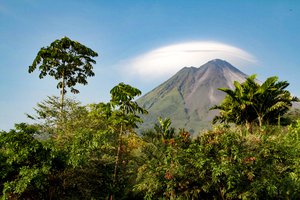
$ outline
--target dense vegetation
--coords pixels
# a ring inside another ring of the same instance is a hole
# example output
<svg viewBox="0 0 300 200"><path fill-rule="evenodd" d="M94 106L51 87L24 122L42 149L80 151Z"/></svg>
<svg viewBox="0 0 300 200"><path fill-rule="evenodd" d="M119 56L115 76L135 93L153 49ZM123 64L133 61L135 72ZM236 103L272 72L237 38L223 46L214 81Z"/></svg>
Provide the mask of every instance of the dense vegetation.
<svg viewBox="0 0 300 200"><path fill-rule="evenodd" d="M84 105L73 99L50 96L36 106L34 115L28 115L36 122L32 124L20 123L13 130L0 132L0 187L2 199L202 199L296 199L300 195L300 120L290 118L290 125L284 126L281 119L288 110L293 99L286 90L286 82L277 82L277 78L272 78L261 85L256 83L250 97L246 95L247 83L239 85L236 82L236 90L224 90L228 95L219 107L222 111L219 119L224 123L216 125L212 130L201 133L193 138L185 129L175 130L169 119L160 119L150 130L137 134L136 129L141 122L140 115L148 113L133 100L142 93L139 90L123 83L118 84L111 91L111 100L107 103ZM268 101L273 108L264 104L265 108L258 109L259 101L264 101L271 96L274 101L278 97L287 100L283 110ZM244 95L242 106L238 107L238 95ZM252 83L255 77L251 76L247 81ZM251 131L247 125L251 123ZM61 84L60 89L65 90Z"/></svg>

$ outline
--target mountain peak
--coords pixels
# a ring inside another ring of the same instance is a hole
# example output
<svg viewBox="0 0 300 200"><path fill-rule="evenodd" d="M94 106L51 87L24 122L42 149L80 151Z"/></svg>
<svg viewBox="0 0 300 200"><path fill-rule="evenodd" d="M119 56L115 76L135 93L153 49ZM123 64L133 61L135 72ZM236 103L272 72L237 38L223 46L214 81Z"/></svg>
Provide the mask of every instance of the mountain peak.
<svg viewBox="0 0 300 200"><path fill-rule="evenodd" d="M178 72L172 77L139 99L138 98L138 103L149 111L149 113L144 119L143 128L149 128L155 124L158 116L171 118L173 125L177 128L187 128L192 133L196 133L202 129L209 128L209 125L212 119L217 113L216 111L209 111L209 108L219 103L224 99L225 94L217 89L223 87L234 88L233 83L234 81L243 82L246 78L248 76L224 60L218 59L214 59L199 67L200 68L190 67L185 67Z"/></svg>
<svg viewBox="0 0 300 200"><path fill-rule="evenodd" d="M242 74L245 78L246 74L245 74L235 67L228 62L224 60L218 59L214 59L201 66L200 68L207 69L205 70L209 69L215 71L215 73L225 73L230 72L228 73L234 72L232 73ZM241 79L237 80L240 81L240 80Z"/></svg>
<svg viewBox="0 0 300 200"><path fill-rule="evenodd" d="M209 63L222 64L231 64L226 61L221 59L216 58L218 59L214 59L208 62Z"/></svg>
<svg viewBox="0 0 300 200"><path fill-rule="evenodd" d="M216 59L209 61L205 64L202 66L210 65L208 66L219 67L223 67L221 68L226 67L233 68L237 69L236 68L226 61L224 60L219 59Z"/></svg>

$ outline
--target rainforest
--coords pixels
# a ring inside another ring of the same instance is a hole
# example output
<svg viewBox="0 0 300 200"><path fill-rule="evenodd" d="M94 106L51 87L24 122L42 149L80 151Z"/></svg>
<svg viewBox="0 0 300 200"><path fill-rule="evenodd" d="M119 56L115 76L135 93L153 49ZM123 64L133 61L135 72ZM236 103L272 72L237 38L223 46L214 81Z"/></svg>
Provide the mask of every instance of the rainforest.
<svg viewBox="0 0 300 200"><path fill-rule="evenodd" d="M300 191L300 120L298 110L293 108L293 103L299 101L286 89L289 83L272 76L262 83L256 81L256 75L249 76L241 83L234 81L234 88L219 88L226 96L220 104L210 108L220 111L212 122L211 128L192 134L184 128L175 128L168 117L158 117L149 129L140 131L140 127L149 112L135 101L142 94L139 89L121 82L110 90L110 102L101 102L84 105L67 95L67 91L76 94L80 91L74 88L77 84L87 85L87 77L94 76L93 65L98 54L80 43L65 37L53 42L50 46L41 48L29 69L30 73L38 69L41 77L50 76L58 81L57 87L61 96L48 96L33 109L32 114L27 114L33 123L17 123L13 129L0 132L0 190L2 199L146 199L298 199Z"/></svg>

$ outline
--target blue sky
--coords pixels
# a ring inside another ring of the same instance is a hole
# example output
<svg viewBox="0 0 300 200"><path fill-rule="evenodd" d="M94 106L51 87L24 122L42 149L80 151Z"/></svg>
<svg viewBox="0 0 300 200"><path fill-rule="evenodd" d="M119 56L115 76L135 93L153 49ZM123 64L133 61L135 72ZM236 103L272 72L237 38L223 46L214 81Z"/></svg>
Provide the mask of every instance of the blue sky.
<svg viewBox="0 0 300 200"><path fill-rule="evenodd" d="M39 80L38 73L28 74L28 68L40 48L48 45L53 41L66 36L87 46L99 53L94 69L96 76L88 79L89 85L79 88L81 92L75 97L85 104L109 100L109 90L121 81L141 89L144 94L165 80L183 66L176 66L165 59L163 63L155 65L153 69L162 69L157 71L151 69L151 59L160 60L157 53L181 48L207 50L215 47L214 43L229 55L242 55L238 58L229 57L227 60L247 74L257 74L259 79L263 81L270 76L279 76L280 80L287 80L290 84L289 90L296 96L300 96L300 91L298 87L300 83L300 1L276 0L255 1L223 0L218 1L184 0L138 0L83 1L69 0L0 0L0 56L0 90L1 94L0 103L0 129L9 130L16 123L28 121L24 113L33 113L33 107L50 95L59 95L56 85L56 81L50 78ZM193 63L186 62L186 66L193 65L198 67L211 57L204 53L193 58ZM179 62L169 58L179 65L185 65L183 59ZM244 61L247 56L251 61ZM168 73L162 74L163 70Z"/></svg>

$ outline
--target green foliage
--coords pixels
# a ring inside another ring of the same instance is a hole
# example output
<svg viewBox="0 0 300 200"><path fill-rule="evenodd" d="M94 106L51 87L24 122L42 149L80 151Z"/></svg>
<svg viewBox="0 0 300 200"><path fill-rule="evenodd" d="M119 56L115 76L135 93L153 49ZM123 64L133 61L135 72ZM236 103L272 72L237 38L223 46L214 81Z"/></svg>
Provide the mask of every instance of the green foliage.
<svg viewBox="0 0 300 200"><path fill-rule="evenodd" d="M57 137L63 132L65 138L73 131L72 127L86 126L85 117L88 113L87 109L83 106L81 106L79 102L73 99L66 98L64 104L64 109L61 113L61 106L60 102L59 97L53 96L48 96L46 100L45 100L40 103L38 103L36 108L34 108L36 115L26 115L31 119L35 121L37 126L39 126L42 130L43 134L47 134L48 136Z"/></svg>
<svg viewBox="0 0 300 200"><path fill-rule="evenodd" d="M29 73L33 72L39 66L40 73L39 77L43 78L47 75L54 77L57 80L64 79L58 83L57 88L60 88L65 94L64 81L65 81L66 86L71 88L71 92L76 93L80 92L73 87L78 83L83 84L87 84L86 78L90 76L94 76L92 64L97 62L91 58L99 55L89 48L83 45L78 42L70 40L68 37L63 37L62 39L56 40L50 44L50 46L41 48L29 69Z"/></svg>
<svg viewBox="0 0 300 200"><path fill-rule="evenodd" d="M158 134L159 133L162 134L162 138L166 140L167 139L175 138L174 137L175 133L175 129L172 127L170 127L171 123L171 120L168 118L164 120L163 121L161 117L158 118L159 124L155 124L154 128Z"/></svg>
<svg viewBox="0 0 300 200"><path fill-rule="evenodd" d="M133 191L144 194L144 199L260 199L296 199L300 189L299 180L299 147L299 122L287 130L286 128L270 127L264 130L264 134L260 131L250 134L245 130L219 127L212 131L206 132L201 135L195 140L191 140L188 133L182 130L178 134L170 129L168 120L160 120L160 132L145 132L143 138L146 143L141 146L136 158L139 165L137 172L137 181ZM169 131L173 132L172 137L166 138L164 133ZM167 128L162 128L165 124Z"/></svg>
<svg viewBox="0 0 300 200"><path fill-rule="evenodd" d="M16 198L45 198L42 191L47 190L48 184L48 176L52 171L53 164L56 165L54 158L56 157L55 152L51 150L47 144L36 139L35 136L39 134L37 127L22 123L24 124L17 124L16 129L8 132L1 132L0 137L0 150L5 167L1 175L1 187L3 191L3 199L15 197Z"/></svg>
<svg viewBox="0 0 300 200"><path fill-rule="evenodd" d="M141 107L135 102L133 100L135 97L141 95L141 91L129 85L122 83L120 83L110 91L111 95L110 105L113 110L110 118L112 119L113 125L114 128L111 129L113 134L117 134L117 144L115 162L113 178L113 190L110 195L110 199L113 199L114 196L117 197L116 195L120 189L117 184L120 180L118 177L120 170L124 176L126 176L126 172L120 169L120 163L124 162L123 157L123 149L127 147L123 144L123 135L127 135L134 132L132 128L137 128L137 123L143 122L138 114L144 114L148 112Z"/></svg>
<svg viewBox="0 0 300 200"><path fill-rule="evenodd" d="M63 110L64 94L67 92L66 87L70 88L72 93L76 94L80 91L74 88L77 83L85 85L87 84L87 77L95 76L94 75L92 63L93 65L97 62L91 58L98 56L98 54L91 49L79 43L79 42L70 40L68 37L63 37L62 39L53 41L48 47L42 47L38 53L31 66L29 66L29 73L31 73L38 67L40 71L39 78L41 79L48 75L53 77L57 80L59 80L57 87L61 92L61 111Z"/></svg>
<svg viewBox="0 0 300 200"><path fill-rule="evenodd" d="M257 123L261 127L266 124L277 124L281 117L290 109L292 105L292 101L296 101L297 99L292 97L289 91L286 90L286 88L289 84L285 81L278 81L278 77L271 77L267 79L264 83L260 85L255 80L256 76L252 75L247 78L245 82L241 84L235 81L234 84L236 89L232 90L227 88L221 88L219 89L227 94L224 100L219 106L215 106L210 109L220 109L220 115L215 117L213 121L215 124L218 120L222 123L234 123L239 125L242 124L247 125L250 129L253 123Z"/></svg>
<svg viewBox="0 0 300 200"><path fill-rule="evenodd" d="M239 131L233 131L229 129L218 129L204 134L197 139L195 144L191 146L190 151L191 155L195 155L193 160L195 169L199 174L198 179L198 183L204 183L202 187L202 191L199 195L209 196L225 199L235 199L239 198L246 199L268 199L281 198L294 199L299 189L299 184L291 178L291 172L295 173L293 167L298 159L299 153L294 152L299 148L299 143L295 144L295 139L290 138L293 133L279 130L272 132L269 130L264 136L259 133L255 134L240 134Z"/></svg>
<svg viewBox="0 0 300 200"><path fill-rule="evenodd" d="M226 126L220 126L210 131L204 132L195 139L191 139L190 133L183 129L177 130L173 128L171 120L160 118L153 128L139 135L135 133L134 129L141 121L139 114L148 113L135 102L134 98L141 94L139 90L123 83L121 83L111 90L112 97L110 103L100 103L83 106L77 101L65 98L65 109L60 113L59 97L49 97L44 101L38 104L35 116L29 116L37 122L33 125L18 124L14 130L0 132L0 188L2 192L2 199L181 199L297 199L300 192L300 122L298 119L288 127L266 125L250 133L241 127L233 128ZM246 118L251 123L251 118L247 118L248 111L242 109L247 108L253 108L254 104L248 102L249 98L261 100L262 91L273 85L271 79L258 91L250 89L254 87L261 88L254 81L254 75L246 86L235 83L237 90L232 92L237 95L225 98L237 99L238 103L233 108L244 114L238 119L241 125ZM263 118L271 123L270 113L279 109L275 108L266 113ZM258 112L252 110L255 117ZM278 96L286 98L286 94ZM242 100L238 100L241 95Z"/></svg>
<svg viewBox="0 0 300 200"><path fill-rule="evenodd" d="M147 111L138 105L134 100L134 98L140 95L141 95L141 91L129 85L123 83L119 83L118 85L113 88L110 92L111 96L110 104L113 110L114 119L116 125L125 127L130 128L137 128L137 123L141 123L142 121L139 115L137 114L145 114L148 112Z"/></svg>
<svg viewBox="0 0 300 200"><path fill-rule="evenodd" d="M155 127L156 132L145 133L143 139L147 142L140 147L139 153L136 158L139 165L137 176L137 182L134 187L134 191L144 193L144 199L159 199L163 198L170 199L187 199L191 191L189 189L189 179L186 175L189 163L186 162L187 155L185 150L186 150L191 142L190 134L182 129L179 134L175 132L174 128L172 128L170 119L162 120L160 117L159 122ZM156 137L156 141L152 139Z"/></svg>

